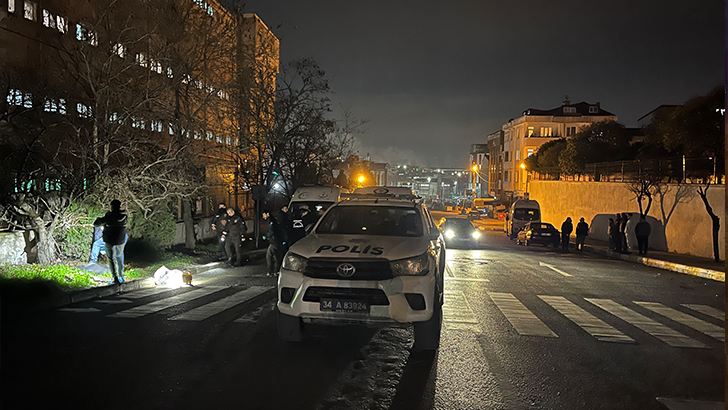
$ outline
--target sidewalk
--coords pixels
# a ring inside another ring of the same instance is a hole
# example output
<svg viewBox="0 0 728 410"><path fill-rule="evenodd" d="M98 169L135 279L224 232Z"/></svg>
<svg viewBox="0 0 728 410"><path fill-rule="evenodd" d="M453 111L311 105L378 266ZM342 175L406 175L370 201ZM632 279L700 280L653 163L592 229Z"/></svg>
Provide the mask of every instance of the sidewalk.
<svg viewBox="0 0 728 410"><path fill-rule="evenodd" d="M8 307L12 310L16 309L20 312L33 312L65 306L94 298L104 297L149 287L155 286L154 277L146 277L148 278L130 280L118 285L115 284L65 292L59 292L53 291L53 294L49 294L21 301L10 302L13 306L3 306L5 313ZM189 265L177 269L193 274L193 286L194 284L194 275L214 269L228 267L226 262L210 262L212 263ZM254 249L243 253L250 261L265 258L266 249Z"/></svg>
<svg viewBox="0 0 728 410"><path fill-rule="evenodd" d="M718 281L725 282L725 264L716 262L711 259L703 258L694 256L661 251L649 250L647 256L643 257L634 252L630 254L624 254L608 251L608 242L597 240L586 237L585 250L610 257L644 265L672 271Z"/></svg>

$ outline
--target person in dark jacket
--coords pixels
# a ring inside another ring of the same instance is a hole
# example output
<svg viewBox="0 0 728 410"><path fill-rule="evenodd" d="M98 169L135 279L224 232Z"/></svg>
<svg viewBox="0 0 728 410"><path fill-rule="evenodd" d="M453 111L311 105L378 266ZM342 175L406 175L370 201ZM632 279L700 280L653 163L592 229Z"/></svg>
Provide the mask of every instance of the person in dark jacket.
<svg viewBox="0 0 728 410"><path fill-rule="evenodd" d="M609 243L608 248L609 252L614 250L614 242L612 232L613 228L615 224L614 218L609 218L608 223L607 235L608 237L608 243Z"/></svg>
<svg viewBox="0 0 728 410"><path fill-rule="evenodd" d="M227 261L231 266L241 266L243 257L242 252L242 244L243 236L247 231L247 227L243 217L232 208L227 208L222 239L221 239L225 244L225 250L228 258Z"/></svg>
<svg viewBox="0 0 728 410"><path fill-rule="evenodd" d="M621 237L620 231L619 231L622 220L622 216L621 213L617 213L614 222L610 231L610 237L612 238L613 246L613 252L621 252L622 248Z"/></svg>
<svg viewBox="0 0 728 410"><path fill-rule="evenodd" d="M283 255L281 253L283 245L281 239L283 236L282 230L275 218L268 210L265 210L262 215L264 220L266 221L267 228L266 237L269 243L266 254L267 270L267 277L275 276L279 273Z"/></svg>
<svg viewBox="0 0 728 410"><path fill-rule="evenodd" d="M104 226L102 235L111 271L114 278L114 283L119 284L124 282L123 269L124 258L123 256L125 243L128 237L126 233L126 225L128 218L126 212L121 209L121 202L116 199L111 202L111 210L103 217L95 219L94 226Z"/></svg>
<svg viewBox="0 0 728 410"><path fill-rule="evenodd" d="M637 240L638 244L639 254L644 256L647 254L648 244L648 239L651 232L651 226L646 220L644 216L640 216L640 220L635 227L635 233Z"/></svg>
<svg viewBox="0 0 728 410"><path fill-rule="evenodd" d="M218 211L212 220L211 229L217 234L218 249L220 253L220 258L230 258L230 255L227 255L226 250L226 245L222 238L224 232L224 228L223 224L227 216L227 207L225 203L221 202L219 205Z"/></svg>
<svg viewBox="0 0 728 410"><path fill-rule="evenodd" d="M620 223L619 231L621 248L620 253L628 254L630 253L628 247L626 233L626 228L629 220L630 214L626 213L622 213L622 217Z"/></svg>
<svg viewBox="0 0 728 410"><path fill-rule="evenodd" d="M570 217L567 217L565 221L561 224L562 247L563 252L569 252L569 247L570 235L573 231L573 225Z"/></svg>
<svg viewBox="0 0 728 410"><path fill-rule="evenodd" d="M576 249L582 252L585 241L585 239L588 235L589 227L584 218L582 217L577 225L575 233L576 235Z"/></svg>
<svg viewBox="0 0 728 410"><path fill-rule="evenodd" d="M292 239L294 235L293 230L293 224L288 205L283 205L279 211L277 220L281 229L282 238L281 239L281 244L282 246L281 253L285 254L290 247Z"/></svg>

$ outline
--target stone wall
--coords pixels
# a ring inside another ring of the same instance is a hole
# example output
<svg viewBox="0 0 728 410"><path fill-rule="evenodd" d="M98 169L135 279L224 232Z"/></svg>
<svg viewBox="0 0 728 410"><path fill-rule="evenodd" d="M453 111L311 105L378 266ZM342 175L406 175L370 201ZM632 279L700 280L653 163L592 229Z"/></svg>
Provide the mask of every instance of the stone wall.
<svg viewBox="0 0 728 410"><path fill-rule="evenodd" d="M25 237L23 231L17 232L0 232L0 264L14 264L12 265L25 264L29 261L25 251L26 245Z"/></svg>
<svg viewBox="0 0 728 410"><path fill-rule="evenodd" d="M541 208L543 221L552 223L559 229L566 217L571 217L575 226L581 216L590 226L590 236L596 239L607 241L607 227L608 219L617 213L630 212L639 217L639 207L633 195L624 183L545 181L533 181L529 183L529 198L539 201ZM650 248L698 256L713 259L713 253L711 220L700 197L696 193L693 197L677 205L666 226L663 221L659 196L655 198L647 218L651 225ZM716 185L709 188L708 199L713 210L720 218L721 227L719 236L721 259L725 259L725 185ZM675 185L671 185L665 200L664 207L666 214L674 201ZM692 192L696 192L699 185L691 185Z"/></svg>

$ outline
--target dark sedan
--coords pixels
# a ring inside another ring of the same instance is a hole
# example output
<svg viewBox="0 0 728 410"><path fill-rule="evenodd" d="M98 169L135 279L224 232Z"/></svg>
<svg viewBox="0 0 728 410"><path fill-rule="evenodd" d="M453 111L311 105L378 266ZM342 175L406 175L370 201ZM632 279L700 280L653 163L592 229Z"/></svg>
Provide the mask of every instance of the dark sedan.
<svg viewBox="0 0 728 410"><path fill-rule="evenodd" d="M449 218L442 218L439 223L439 228L443 234L447 246L451 246L455 247L459 246L470 247L478 247L482 236L480 230L473 225L472 222L465 218L460 217L460 218L451 217Z"/></svg>
<svg viewBox="0 0 728 410"><path fill-rule="evenodd" d="M558 230L550 223L536 222L528 222L518 234L516 240L517 244L524 244L528 246L533 243L541 244L545 246L552 245L557 248L560 243L560 235Z"/></svg>

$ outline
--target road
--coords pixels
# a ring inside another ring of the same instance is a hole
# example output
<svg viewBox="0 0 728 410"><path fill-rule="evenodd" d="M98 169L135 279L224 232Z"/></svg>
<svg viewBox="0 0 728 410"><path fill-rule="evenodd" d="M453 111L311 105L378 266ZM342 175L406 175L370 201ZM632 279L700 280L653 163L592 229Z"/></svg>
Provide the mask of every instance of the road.
<svg viewBox="0 0 728 410"><path fill-rule="evenodd" d="M194 288L141 290L23 316L4 317L2 329L2 388L0 395L2 408L187 409L605 409L693 409L724 408L724 284L588 254L562 254L551 248L517 246L501 232L486 230L482 249L448 249L443 333L439 353L432 355L411 353L411 329L377 329L342 327L314 327L305 343L287 344L278 341L275 325L275 280L265 277L261 262L240 268L215 270L194 276Z"/></svg>

